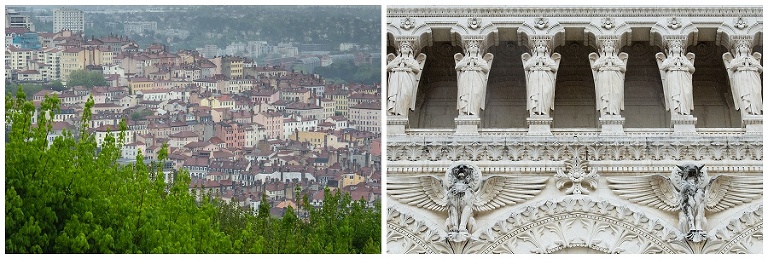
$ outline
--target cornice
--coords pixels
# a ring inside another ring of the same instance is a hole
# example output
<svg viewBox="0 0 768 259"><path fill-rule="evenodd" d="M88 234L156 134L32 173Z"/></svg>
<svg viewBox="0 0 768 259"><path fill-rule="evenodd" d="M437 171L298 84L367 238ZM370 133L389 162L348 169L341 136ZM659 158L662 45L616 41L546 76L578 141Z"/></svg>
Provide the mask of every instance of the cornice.
<svg viewBox="0 0 768 259"><path fill-rule="evenodd" d="M674 17L678 16L693 17L763 17L762 6L637 6L615 7L568 6L517 7L511 6L489 6L485 7L469 6L410 6L406 7L388 6L387 11L387 17L516 17Z"/></svg>

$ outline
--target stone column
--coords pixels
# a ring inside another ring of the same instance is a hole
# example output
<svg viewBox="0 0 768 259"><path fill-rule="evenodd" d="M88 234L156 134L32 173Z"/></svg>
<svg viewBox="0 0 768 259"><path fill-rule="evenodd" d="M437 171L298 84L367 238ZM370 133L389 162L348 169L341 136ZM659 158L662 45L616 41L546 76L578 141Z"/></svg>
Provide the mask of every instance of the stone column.
<svg viewBox="0 0 768 259"><path fill-rule="evenodd" d="M553 120L550 113L554 108L555 92L555 83L560 61L560 54L556 53L550 54L553 48L553 37L549 35L535 35L532 39L530 45L530 53L525 53L521 56L522 62L526 77L526 101L529 114L527 121L529 128L528 135L553 135L550 130Z"/></svg>
<svg viewBox="0 0 768 259"><path fill-rule="evenodd" d="M610 17L601 18L600 23L594 22L585 27L585 43L599 50L588 55L595 85L596 99L595 108L600 114L599 123L601 127L601 135L624 135L623 127L625 120L621 113L624 109L624 84L628 58L628 54L620 51L621 47L631 44L631 27L626 24L622 18L617 19Z"/></svg>
<svg viewBox="0 0 768 259"><path fill-rule="evenodd" d="M725 35L729 37L726 46L729 46L730 52L723 53L723 61L729 77L734 108L740 111L743 126L748 134L762 134L762 105L763 101L762 94L762 65L760 64L761 54L756 52L752 52L752 48L754 44L754 37L750 35Z"/></svg>
<svg viewBox="0 0 768 259"><path fill-rule="evenodd" d="M456 53L454 57L456 64L455 68L457 73L457 104L458 116L455 120L456 128L455 135L479 135L478 129L481 122L479 114L481 110L485 110L487 82L494 55L490 53L481 54L488 50L484 43L485 36L481 35L462 35L462 40L464 49L464 53Z"/></svg>
<svg viewBox="0 0 768 259"><path fill-rule="evenodd" d="M664 95L665 108L671 113L671 123L674 134L682 135L697 134L695 125L697 120L690 112L694 110L693 97L692 76L695 71L694 63L695 55L686 51L687 46L696 44L698 30L695 26L691 26L691 20L672 17L667 19L663 19L656 23L651 29L652 44L663 47L664 52L659 52L655 56L660 73Z"/></svg>
<svg viewBox="0 0 768 259"><path fill-rule="evenodd" d="M694 71L693 63L695 57L693 53L685 53L686 46L684 37L669 37L665 42L666 54L661 52L656 54L657 62L660 70L665 98L666 109L671 113L671 124L673 128L673 133L684 135L696 134L696 129L695 125L697 120L690 112L694 109L693 102L692 75Z"/></svg>
<svg viewBox="0 0 768 259"><path fill-rule="evenodd" d="M596 109L600 114L601 135L624 135L623 129L624 119L620 114L624 107L624 86L625 74L627 66L628 55L624 52L618 53L618 37L606 36L600 35L597 39L599 46L599 53L594 53L589 54L589 58L595 84L596 96Z"/></svg>
<svg viewBox="0 0 768 259"><path fill-rule="evenodd" d="M395 44L399 49L396 54L392 53L387 55L387 65L386 69L388 78L387 83L386 111L387 117L388 135L405 135L405 129L408 124L408 113L415 108L415 102L418 85L426 59L426 55L417 53L420 47L418 38L409 36L398 36L395 40Z"/></svg>

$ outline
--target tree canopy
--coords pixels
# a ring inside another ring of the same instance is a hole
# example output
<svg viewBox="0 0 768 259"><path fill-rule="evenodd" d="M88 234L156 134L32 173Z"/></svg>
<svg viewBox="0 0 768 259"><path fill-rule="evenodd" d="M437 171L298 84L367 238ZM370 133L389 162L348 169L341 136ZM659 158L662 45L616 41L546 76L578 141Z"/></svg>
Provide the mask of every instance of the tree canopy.
<svg viewBox="0 0 768 259"><path fill-rule="evenodd" d="M302 205L295 210L289 206L282 219L269 216L270 208L265 195L255 214L232 203L226 203L198 189L189 189L189 174L182 170L175 174L172 184L166 186L161 167L154 163L145 164L140 153L135 164L121 165L115 163L120 156L126 129L125 122L121 123L119 137L115 138L108 134L101 147L97 147L95 137L87 131L93 99L87 100L78 135L66 131L49 143L47 137L52 128L52 121L40 115L35 126L30 122L36 108L31 102L26 100L23 90L19 89L16 97L6 96L6 120L7 136L5 161L6 165L5 214L5 253L380 253L380 204L371 209L366 207L364 201L351 201L348 194L326 191L324 205L319 208L311 207L304 195ZM47 98L40 104L39 113L44 114L58 111L59 99ZM168 157L166 145L157 155L160 163ZM302 219L296 214L307 214L308 218Z"/></svg>
<svg viewBox="0 0 768 259"><path fill-rule="evenodd" d="M96 71L78 70L73 70L69 75L67 83L68 86L84 86L88 88L95 86L107 86L108 83L101 72Z"/></svg>

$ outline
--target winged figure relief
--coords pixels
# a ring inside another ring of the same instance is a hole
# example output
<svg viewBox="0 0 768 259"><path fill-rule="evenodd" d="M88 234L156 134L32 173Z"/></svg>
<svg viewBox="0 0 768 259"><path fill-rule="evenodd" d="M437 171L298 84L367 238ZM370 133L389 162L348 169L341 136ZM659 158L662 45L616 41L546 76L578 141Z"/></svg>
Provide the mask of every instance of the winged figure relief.
<svg viewBox="0 0 768 259"><path fill-rule="evenodd" d="M397 56L391 53L387 55L387 70L388 74L387 109L389 115L407 115L409 110L414 110L415 108L417 90L426 59L426 55L422 53L414 57L413 49L410 43L406 42L401 44L399 53Z"/></svg>
<svg viewBox="0 0 768 259"><path fill-rule="evenodd" d="M636 177L606 177L610 189L619 196L633 202L667 211L679 211L679 227L682 233L686 233L686 239L693 242L700 242L705 240L707 236L704 230L706 223L705 212L719 212L757 199L762 196L762 177L752 177L720 175L709 178L703 169L703 165L694 165L688 164L675 167L670 176L657 174L653 175Z"/></svg>
<svg viewBox="0 0 768 259"><path fill-rule="evenodd" d="M461 242L468 240L475 224L474 213L494 210L505 206L517 204L532 198L544 189L548 177L502 176L492 176L483 178L479 166L467 164L457 164L452 166L446 171L444 179L433 176L424 176L393 178L387 180L387 188L389 196L403 203L438 212L447 212L448 216L445 223L448 231L448 241Z"/></svg>

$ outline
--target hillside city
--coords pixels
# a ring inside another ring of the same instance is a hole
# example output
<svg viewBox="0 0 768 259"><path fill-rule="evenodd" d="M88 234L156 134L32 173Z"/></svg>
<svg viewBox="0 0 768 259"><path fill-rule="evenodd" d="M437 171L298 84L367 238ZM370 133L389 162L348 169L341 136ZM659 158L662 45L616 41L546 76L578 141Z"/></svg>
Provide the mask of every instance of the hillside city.
<svg viewBox="0 0 768 259"><path fill-rule="evenodd" d="M85 103L93 99L92 118L88 130L101 146L108 134L118 137L121 120L127 124L120 164L135 163L139 154L145 163L158 160L158 154L165 144L169 152L163 170L165 182L172 182L176 173L187 171L192 179L189 188L200 188L215 194L224 201L235 201L244 208L258 208L262 195L267 195L273 216L282 216L287 206L296 207L305 194L313 206L322 206L325 188L349 193L353 200L365 199L372 208L381 196L381 84L329 78L317 71L342 63L379 66L380 54L359 49L369 49L353 42L346 42L335 45L255 40L231 43L223 49L213 44L193 49L174 51L165 43L141 44L118 30L105 35L85 35L84 30L87 13L73 8L56 8L51 18L53 31L35 31L48 26L32 23L32 17L22 8L6 7L5 52L6 89L11 86L46 86L28 96L38 108L46 96L56 96L60 101L60 111L52 116L53 127L48 136L49 143L66 131L78 133ZM72 84L75 75L84 72L101 74L105 85L89 86ZM152 22L128 21L123 24L123 32L144 31L158 26Z"/></svg>

